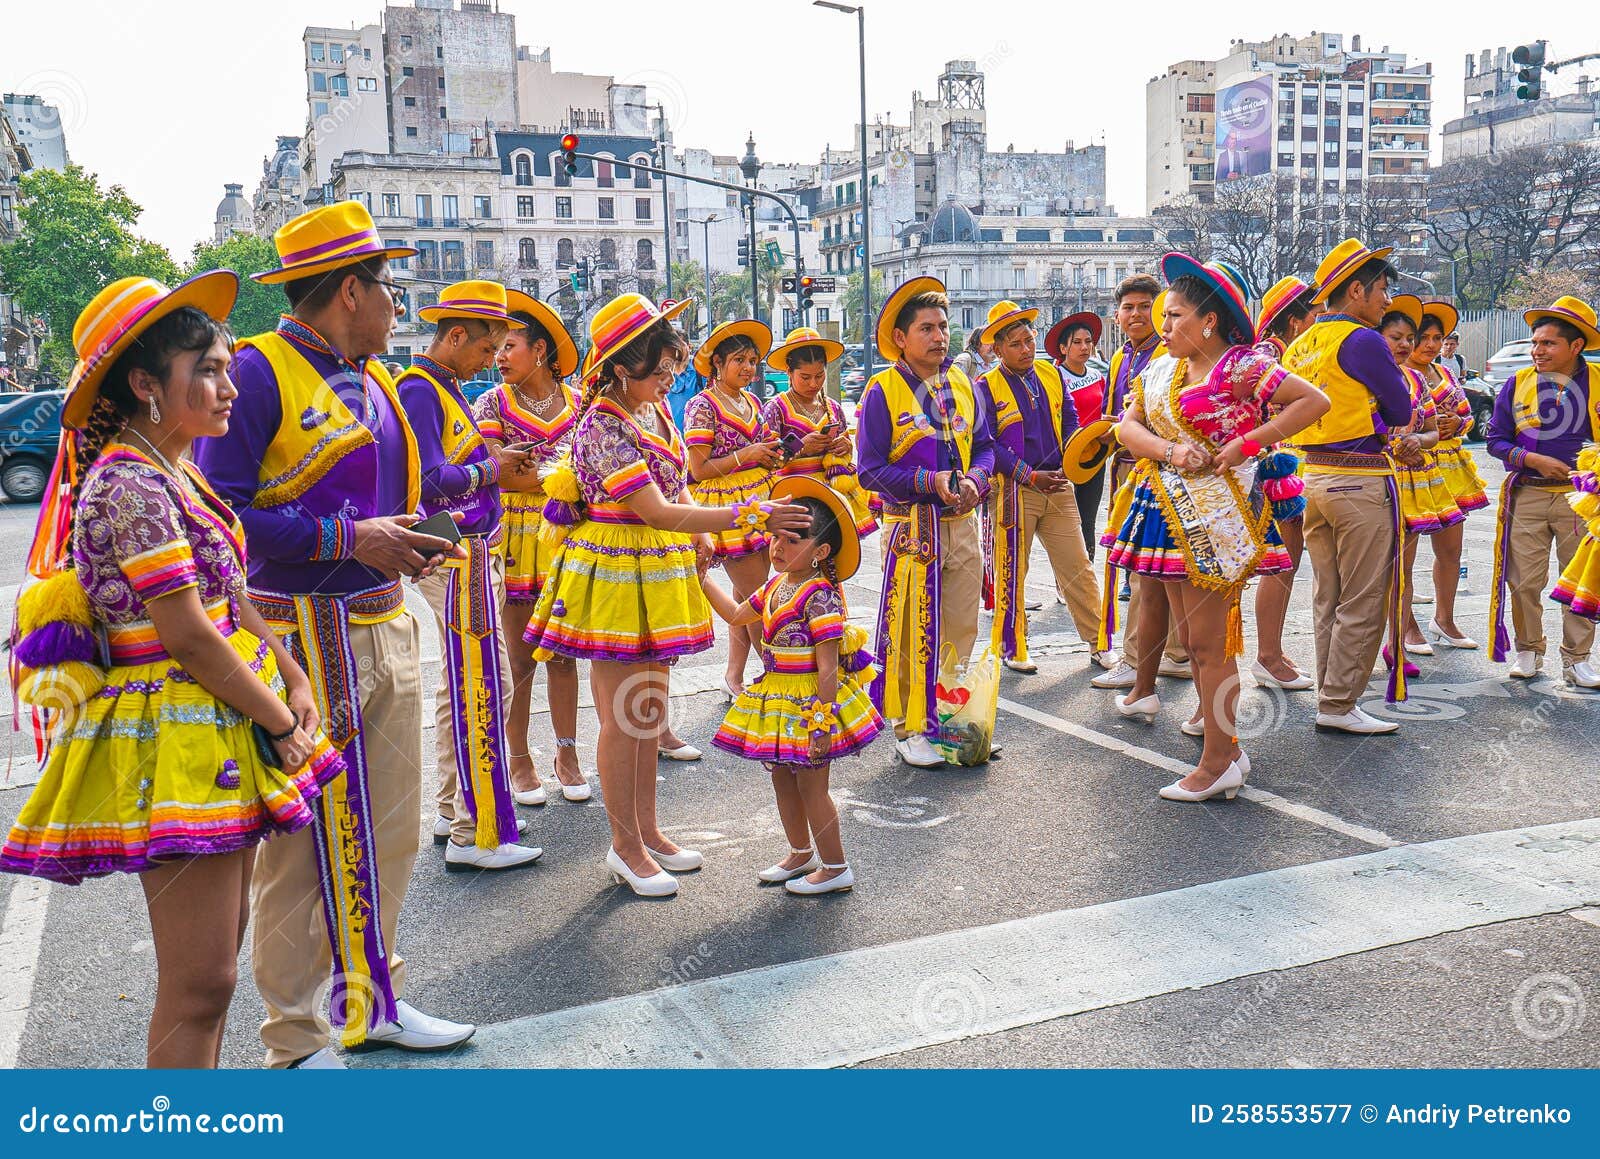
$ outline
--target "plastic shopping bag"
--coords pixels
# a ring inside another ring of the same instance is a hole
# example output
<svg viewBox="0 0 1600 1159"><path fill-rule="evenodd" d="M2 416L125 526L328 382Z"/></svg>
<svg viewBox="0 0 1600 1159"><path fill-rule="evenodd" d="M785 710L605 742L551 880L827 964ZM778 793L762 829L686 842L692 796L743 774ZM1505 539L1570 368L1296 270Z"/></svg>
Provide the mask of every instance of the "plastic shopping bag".
<svg viewBox="0 0 1600 1159"><path fill-rule="evenodd" d="M948 687L942 682L936 685L939 732L934 744L947 763L969 767L986 763L989 759L997 713L999 688L999 659L991 648L959 674L955 687Z"/></svg>

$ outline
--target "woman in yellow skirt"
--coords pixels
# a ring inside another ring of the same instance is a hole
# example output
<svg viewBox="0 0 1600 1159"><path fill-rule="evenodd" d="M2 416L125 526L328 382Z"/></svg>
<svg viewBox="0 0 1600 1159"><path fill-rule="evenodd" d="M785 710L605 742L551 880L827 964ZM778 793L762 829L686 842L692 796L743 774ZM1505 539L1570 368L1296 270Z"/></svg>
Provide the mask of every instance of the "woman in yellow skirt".
<svg viewBox="0 0 1600 1159"><path fill-rule="evenodd" d="M691 496L703 506L722 507L766 497L782 457L780 441L763 420L760 401L748 390L772 344L771 330L757 319L740 319L716 326L694 355L695 368L710 379L706 388L690 400L684 410L684 440L687 446ZM767 538L764 532L733 527L712 535L715 556L729 574L735 600L742 602L755 593L768 578ZM752 639L746 626L731 627L723 689L730 703L743 689L744 674Z"/></svg>
<svg viewBox="0 0 1600 1159"><path fill-rule="evenodd" d="M843 355L844 346L808 327L795 328L767 357L768 365L788 375L789 389L775 396L762 410L767 429L779 440L783 456L778 477L807 476L824 483L848 503L858 536L868 535L878 527L871 506L871 494L859 485L850 430L841 404L824 394L828 365Z"/></svg>
<svg viewBox="0 0 1600 1159"><path fill-rule="evenodd" d="M648 897L677 893L676 872L696 870L704 861L699 851L681 849L664 835L657 818L657 742L666 715L669 665L712 646L711 613L697 575L714 551L709 536L738 522L747 533L806 529L810 520L803 508L751 500L734 507L701 507L689 497L685 447L664 404L687 345L669 320L691 304L687 299L664 313L640 294L625 294L602 306L590 323L592 382L574 435L572 453L547 478L546 533L564 532L525 632L539 660L556 654L590 660L593 697L600 722L597 764L613 838L606 862L615 880Z"/></svg>
<svg viewBox="0 0 1600 1159"><path fill-rule="evenodd" d="M79 317L73 334L78 360L63 408L64 439L28 562L36 581L19 597L12 680L51 743L45 767L0 851L0 869L72 884L117 871L141 874L158 963L157 993L149 1028L147 1063L153 1067L215 1067L236 977L256 843L310 825L321 787L344 771L343 761L322 733L308 679L246 598L242 526L185 456L196 438L225 434L235 390L227 374L232 342L224 324L238 291L236 274L214 270L170 290L149 278L123 278L102 290Z"/></svg>
<svg viewBox="0 0 1600 1159"><path fill-rule="evenodd" d="M539 467L500 478L506 551L506 577L503 615L513 683L506 725L510 745L523 744L523 750L509 753L513 796L519 805L543 805L546 796L533 761L529 736L533 682L537 665L523 634L548 568L550 552L541 542L542 511L546 500L542 476L570 449L581 397L565 380L578 368L577 349L556 312L530 294L507 288L507 314L523 326L509 331L495 359L504 381L479 399L473 416L491 453L511 444L531 450ZM576 662L557 655L546 664L548 696L556 746L554 770L566 801L586 801L592 792L576 756L578 681Z"/></svg>
<svg viewBox="0 0 1600 1159"><path fill-rule="evenodd" d="M1594 621L1600 621L1600 476L1600 447L1590 443L1579 453L1576 470L1571 477L1575 489L1567 498L1586 533L1570 563L1563 571L1549 596L1575 614Z"/></svg>
<svg viewBox="0 0 1600 1159"><path fill-rule="evenodd" d="M1426 381L1437 413L1440 441L1433 450L1442 478L1458 509L1464 514L1489 507L1487 486L1463 440L1473 425L1472 409L1464 390L1448 368L1436 361L1446 335L1454 331L1460 316L1454 307L1441 301L1429 301L1422 304L1423 315L1408 367ZM1429 539L1433 551L1434 613L1427 632L1440 646L1466 650L1476 649L1478 644L1459 630L1454 617L1464 538L1464 521L1444 527Z"/></svg>

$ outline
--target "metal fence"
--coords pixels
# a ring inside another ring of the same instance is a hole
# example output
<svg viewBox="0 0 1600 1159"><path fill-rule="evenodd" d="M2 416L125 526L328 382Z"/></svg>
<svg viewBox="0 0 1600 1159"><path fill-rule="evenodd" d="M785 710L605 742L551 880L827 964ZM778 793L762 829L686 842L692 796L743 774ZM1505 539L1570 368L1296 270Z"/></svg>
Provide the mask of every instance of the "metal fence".
<svg viewBox="0 0 1600 1159"><path fill-rule="evenodd" d="M1497 309L1493 310L1471 310L1463 313L1458 327L1461 338L1458 353L1464 358L1469 369L1482 373L1488 360L1507 342L1529 336L1529 331L1520 311Z"/></svg>

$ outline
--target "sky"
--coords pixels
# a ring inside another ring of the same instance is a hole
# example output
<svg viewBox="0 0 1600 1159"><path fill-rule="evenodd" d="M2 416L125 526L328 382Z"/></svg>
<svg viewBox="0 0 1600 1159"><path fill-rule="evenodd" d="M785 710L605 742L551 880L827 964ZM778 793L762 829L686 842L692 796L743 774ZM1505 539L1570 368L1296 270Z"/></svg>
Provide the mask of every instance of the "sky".
<svg viewBox="0 0 1600 1159"><path fill-rule="evenodd" d="M1093 6L1055 3L994 8L945 0L866 0L868 113L906 122L913 89L932 97L947 59L975 59L985 73L990 149L1060 150L1067 141L1107 145L1109 202L1125 215L1144 208L1145 81L1178 60L1226 56L1229 40L1326 31L1361 34L1365 48L1389 47L1435 65L1435 126L1461 113L1464 55L1545 37L1553 60L1600 48L1600 32L1570 32L1569 0L1520 12L1519 6L1474 4L1442 16L1437 5L1348 0L1330 17L1329 6L1270 4L1256 0L1181 5L1168 0ZM49 0L24 4L7 1L0 15L0 90L38 93L61 108L71 158L109 183L120 183L146 209L138 229L186 261L196 240L210 239L213 215L227 181L253 190L278 134L302 134L306 117L301 39L304 26L377 23L378 0L276 0L253 4L160 0ZM518 42L551 50L556 70L607 74L650 87L651 100L665 102L676 144L740 155L749 130L763 159L814 162L824 145L849 146L860 105L855 17L815 7L807 0L613 0L601 5L500 0L500 10L516 15ZM1575 69L1556 80L1554 92L1571 91Z"/></svg>

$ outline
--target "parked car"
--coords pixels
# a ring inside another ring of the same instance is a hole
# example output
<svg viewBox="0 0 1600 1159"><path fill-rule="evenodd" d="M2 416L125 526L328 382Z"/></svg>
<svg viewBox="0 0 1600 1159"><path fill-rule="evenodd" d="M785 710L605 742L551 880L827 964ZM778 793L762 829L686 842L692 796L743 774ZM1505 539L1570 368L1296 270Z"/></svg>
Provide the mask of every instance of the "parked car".
<svg viewBox="0 0 1600 1159"><path fill-rule="evenodd" d="M842 398L856 402L865 388L866 378L864 370L857 368L850 368L843 371L840 378L840 388Z"/></svg>
<svg viewBox="0 0 1600 1159"><path fill-rule="evenodd" d="M1485 441L1488 423L1492 413L1500 381L1481 376L1469 371L1468 377L1461 383L1472 411L1474 423L1468 441Z"/></svg>
<svg viewBox="0 0 1600 1159"><path fill-rule="evenodd" d="M764 377L766 388L766 396L770 398L789 390L789 375L785 372L767 368L764 373Z"/></svg>
<svg viewBox="0 0 1600 1159"><path fill-rule="evenodd" d="M1515 372L1532 366L1531 351L1531 337L1511 340L1500 348L1488 361L1485 368L1485 376L1496 388Z"/></svg>
<svg viewBox="0 0 1600 1159"><path fill-rule="evenodd" d="M63 391L46 391L8 397L0 403L0 489L10 501L34 503L44 495L53 468L61 430L60 417L64 395Z"/></svg>

